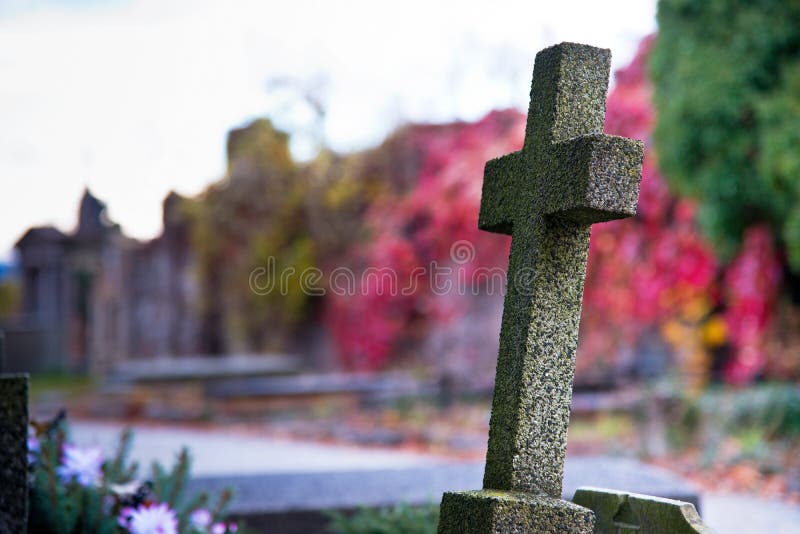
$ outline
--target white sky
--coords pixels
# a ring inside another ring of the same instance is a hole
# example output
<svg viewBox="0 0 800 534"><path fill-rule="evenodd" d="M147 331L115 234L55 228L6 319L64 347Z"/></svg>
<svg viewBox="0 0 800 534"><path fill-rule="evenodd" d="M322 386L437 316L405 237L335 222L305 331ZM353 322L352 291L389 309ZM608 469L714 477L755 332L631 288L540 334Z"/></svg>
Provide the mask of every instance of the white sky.
<svg viewBox="0 0 800 534"><path fill-rule="evenodd" d="M320 130L325 142L341 152L374 145L398 124L407 121L475 120L495 107L526 107L533 59L537 50L561 41L575 41L611 48L615 69L630 61L639 40L655 29L655 0L463 1L426 0L378 1L245 0L241 1L178 0L64 0L0 0L0 259L7 258L15 240L31 225L54 224L65 231L74 227L78 201L86 185L109 206L109 214L131 235L142 238L156 236L161 226L161 200L171 190L193 195L223 174L226 131L255 117L276 114L284 128L309 128L311 113L302 107L284 108L286 94L269 88L272 80L288 78L316 88L328 111ZM309 154L309 137L296 136L292 149L300 156Z"/></svg>

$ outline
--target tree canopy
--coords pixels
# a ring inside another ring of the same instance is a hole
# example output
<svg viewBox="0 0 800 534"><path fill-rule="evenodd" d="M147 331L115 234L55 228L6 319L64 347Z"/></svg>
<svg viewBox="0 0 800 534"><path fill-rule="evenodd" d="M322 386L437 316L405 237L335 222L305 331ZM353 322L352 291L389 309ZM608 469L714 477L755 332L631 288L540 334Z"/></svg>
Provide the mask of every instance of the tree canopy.
<svg viewBox="0 0 800 534"><path fill-rule="evenodd" d="M657 120L654 136L661 170L678 193L696 198L699 202L698 221L724 260L730 259L739 247L747 229L753 225L766 224L771 228L779 245L785 248L792 271L800 274L800 2L779 0L660 0L658 10L659 33L650 60Z"/></svg>

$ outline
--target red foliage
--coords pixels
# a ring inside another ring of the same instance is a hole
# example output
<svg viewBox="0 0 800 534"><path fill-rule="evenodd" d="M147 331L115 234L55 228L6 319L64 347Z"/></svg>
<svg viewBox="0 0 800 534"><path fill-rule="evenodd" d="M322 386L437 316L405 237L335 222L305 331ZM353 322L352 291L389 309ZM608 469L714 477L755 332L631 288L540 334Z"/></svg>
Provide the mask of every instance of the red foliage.
<svg viewBox="0 0 800 534"><path fill-rule="evenodd" d="M418 181L408 194L400 198L388 198L376 203L366 216L371 235L369 243L357 252L361 273L356 295L332 295L326 316L343 360L347 367L373 369L383 367L400 343L413 334L415 323L423 322L434 326L458 318L459 310L451 297L458 297L457 291L437 291L428 278L434 268L450 268L460 276L471 277L477 267L506 267L509 242L507 238L480 232L477 227L484 161L521 148L524 134L524 116L514 111L492 112L477 123L438 128L426 126L410 128L406 134L423 141L405 144L411 149L406 159L419 162ZM451 258L451 246L462 240L470 244L476 254L463 263ZM395 277L368 277L362 274L367 267L392 268Z"/></svg>
<svg viewBox="0 0 800 534"><path fill-rule="evenodd" d="M732 343L735 349L734 357L728 361L724 369L725 376L728 381L739 384L748 382L763 369L767 359L764 350L766 334L781 278L781 266L774 248L771 234L766 227L753 227L745 234L741 250L729 267L724 278L725 284L724 295L727 306L725 318Z"/></svg>
<svg viewBox="0 0 800 534"><path fill-rule="evenodd" d="M634 348L643 335L652 335L670 321L685 321L690 315L698 326L702 318L721 306L729 331L734 355L725 368L725 378L736 383L753 379L764 364L762 345L779 280L779 265L767 229L752 229L732 266L725 273L696 227L694 203L673 197L659 171L650 138L654 117L644 65L653 38L645 39L631 64L616 73L616 84L607 101L605 132L645 140L646 150L637 217L594 226L584 299L578 373L603 361L613 365L621 351ZM515 111L492 112L477 123L438 127L424 126L408 128L407 160L418 162L417 180L407 195L382 199L367 213L370 241L353 254L362 270L368 266L394 268L400 288L392 288L386 279L369 279L352 295L330 297L327 320L346 366L373 369L384 366L402 343L420 332L443 328L461 314L458 300L433 290L430 283L418 283L413 291L401 291L419 269L430 269L431 264L460 267L468 278L478 267L506 267L509 240L477 230L483 168L486 160L521 148L523 140L525 116ZM473 244L476 255L465 263L455 262L450 249L460 239Z"/></svg>
<svg viewBox="0 0 800 534"><path fill-rule="evenodd" d="M642 44L631 65L617 72L615 87L608 97L605 132L645 140L646 148L637 217L593 226L582 320L582 335L578 368L582 369L598 359L613 362L620 349L633 347L639 338L662 322L677 314L682 306L712 292L717 266L711 249L698 233L693 223L693 206L687 201L675 201L659 171L650 139L654 116L650 102L650 88L645 78L644 62L652 41L648 38Z"/></svg>

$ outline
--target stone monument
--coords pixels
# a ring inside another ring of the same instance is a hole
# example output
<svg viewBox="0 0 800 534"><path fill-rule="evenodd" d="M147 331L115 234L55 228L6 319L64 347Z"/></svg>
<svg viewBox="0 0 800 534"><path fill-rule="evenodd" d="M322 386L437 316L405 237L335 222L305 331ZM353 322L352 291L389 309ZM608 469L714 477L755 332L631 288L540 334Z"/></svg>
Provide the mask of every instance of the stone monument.
<svg viewBox="0 0 800 534"><path fill-rule="evenodd" d="M483 490L447 493L443 496L439 533L534 532L593 532L595 521L593 511L561 499L563 473L581 305L591 224L632 216L636 211L643 156L642 142L602 134L610 64L610 51L580 44L564 43L540 51L536 57L525 139L523 150L486 162L479 225L482 230L513 235L509 264Z"/></svg>
<svg viewBox="0 0 800 534"><path fill-rule="evenodd" d="M486 462L482 490L444 493L439 526L439 534L538 533L710 533L691 503L596 488L579 488L572 503L561 499L567 436L581 307L591 224L635 215L643 160L642 142L602 134L611 51L580 44L564 43L542 50L536 57L524 149L486 163L478 227L484 230L513 235L512 239Z"/></svg>

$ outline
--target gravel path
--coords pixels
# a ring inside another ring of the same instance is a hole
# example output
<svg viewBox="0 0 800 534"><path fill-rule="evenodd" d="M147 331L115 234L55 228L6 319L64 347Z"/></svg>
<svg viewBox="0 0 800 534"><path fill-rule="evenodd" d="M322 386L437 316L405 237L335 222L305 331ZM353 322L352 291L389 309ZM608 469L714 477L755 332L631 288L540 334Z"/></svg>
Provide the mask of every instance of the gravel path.
<svg viewBox="0 0 800 534"><path fill-rule="evenodd" d="M162 427L135 426L131 458L147 468L155 459L166 466L171 466L177 454L183 446L188 446L192 455L192 474L198 476L306 472L345 471L368 469L390 469L422 466L442 462L442 458L387 449L368 449L339 445L320 444L222 432ZM73 440L80 446L98 446L109 454L115 450L123 426L115 424L73 421L70 425Z"/></svg>
<svg viewBox="0 0 800 534"><path fill-rule="evenodd" d="M748 495L734 494L721 494L707 493L702 496L702 509L704 521L719 534L759 533L782 534L800 534L800 506L795 506L779 501L756 498Z"/></svg>
<svg viewBox="0 0 800 534"><path fill-rule="evenodd" d="M301 442L222 432L162 427L136 426L134 437L133 458L146 467L155 459L169 466L182 446L189 446L193 457L193 474L197 476L244 475L255 473L306 473L338 471L399 469L441 464L446 460L438 457L386 449L367 449L355 447ZM720 534L759 533L800 534L800 508L780 501L755 498L747 495L706 493L702 497L702 511L705 522ZM73 438L77 444L98 446L109 453L115 449L122 426L115 424L77 421L71 423Z"/></svg>

